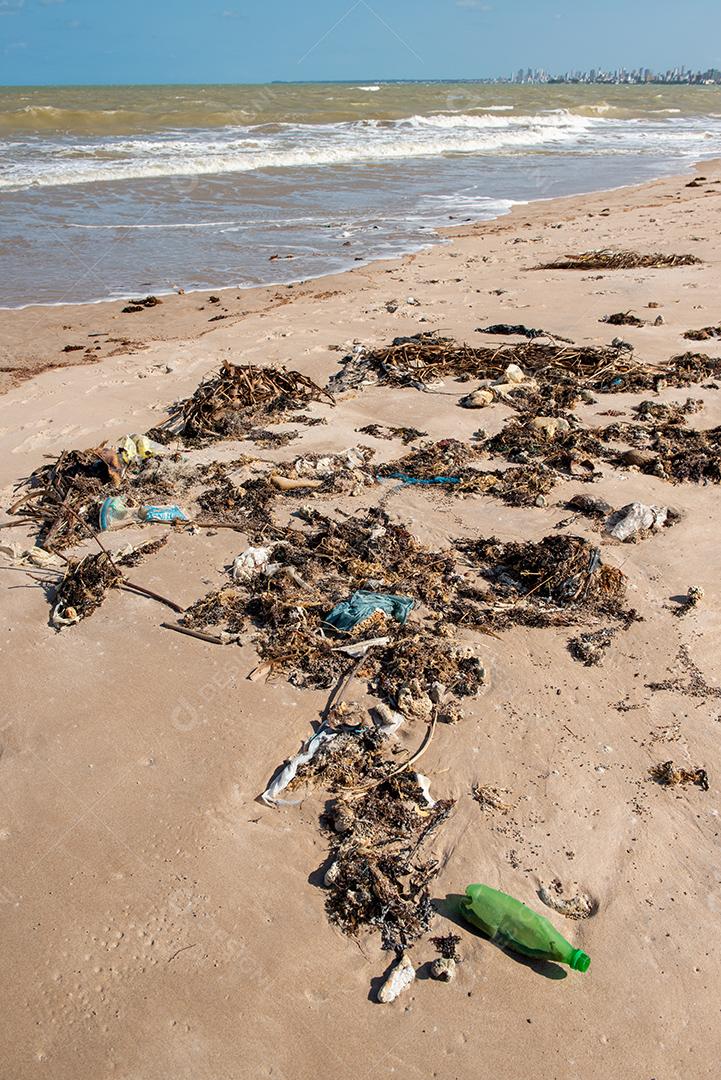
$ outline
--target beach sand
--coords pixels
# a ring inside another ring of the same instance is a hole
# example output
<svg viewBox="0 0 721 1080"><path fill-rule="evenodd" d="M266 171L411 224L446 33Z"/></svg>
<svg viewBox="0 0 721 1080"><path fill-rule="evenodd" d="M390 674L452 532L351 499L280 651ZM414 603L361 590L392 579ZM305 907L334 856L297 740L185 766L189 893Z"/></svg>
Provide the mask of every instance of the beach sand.
<svg viewBox="0 0 721 1080"><path fill-rule="evenodd" d="M587 974L525 963L463 929L457 978L447 985L422 977L390 1007L375 1003L377 984L390 960L375 935L352 941L328 923L318 879L328 848L319 824L324 793L311 794L300 806L273 809L256 801L277 766L302 745L325 702L324 693L245 679L256 659L250 646L220 648L160 629L168 611L139 596L114 591L92 617L58 635L50 627L44 586L14 571L2 576L3 719L0 734L0 894L5 978L3 1076L76 1080L216 1080L396 1077L446 1080L627 1077L642 1080L716 1076L721 1047L716 939L721 911L719 864L719 697L718 489L609 468L590 490L571 479L556 486L545 507L512 508L489 496L458 499L410 487L385 498L389 514L436 551L459 535L539 540L569 516L562 503L584 489L618 506L633 500L678 506L686 514L678 524L634 545L603 544L603 558L629 575L629 602L643 618L614 640L602 667L583 667L567 652L568 630L518 628L474 639L490 680L458 725L441 725L422 763L436 798L456 799L452 815L430 844L442 867L431 891L438 904L476 880L502 889L544 912L536 890L558 878L566 895L587 891L599 904L594 917L576 922L546 911L562 932L593 958ZM620 190L517 207L506 218L449 232L446 242L416 255L289 287L163 297L163 305L124 315L119 303L0 312L0 492L7 508L16 481L65 448L84 448L159 424L172 401L186 396L223 360L286 365L325 383L354 342L379 346L399 335L435 330L472 344L493 342L474 328L497 322L526 323L582 343L632 342L640 359L659 363L690 348L721 356L721 343L683 341L684 330L719 323L721 164L706 162L696 171L708 181L689 188L689 175ZM400 457L403 445L357 435L370 422L413 425L437 439L498 431L513 411L501 404L479 412L456 407L468 388L447 379L443 395L375 387L342 397L325 426L308 427L291 447L250 452L272 461L373 442L377 462ZM186 605L227 580L227 566L246 545L241 533L182 532L133 572L136 580ZM703 263L679 268L602 272L528 271L549 258L600 247L695 254ZM647 779L650 765L670 759L709 770L710 787L663 788ZM718 388L662 389L658 401L704 400L690 426L721 425ZM584 423L608 423L607 409L627 411L638 395L619 394L575 410ZM486 814L470 794L474 783L508 790L510 813ZM691 584L704 588L704 602L680 620L671 602ZM604 314L632 310L650 325L613 327L598 321ZM685 648L707 683L690 689L680 650ZM369 492L336 500L346 511L378 502ZM436 954L423 940L410 953L419 968ZM237 457L238 444L217 444L205 457ZM571 532L598 539L587 519L577 518ZM0 544L25 539L23 526L0 533ZM648 684L679 678L679 687L653 691ZM439 913L433 933L457 929Z"/></svg>

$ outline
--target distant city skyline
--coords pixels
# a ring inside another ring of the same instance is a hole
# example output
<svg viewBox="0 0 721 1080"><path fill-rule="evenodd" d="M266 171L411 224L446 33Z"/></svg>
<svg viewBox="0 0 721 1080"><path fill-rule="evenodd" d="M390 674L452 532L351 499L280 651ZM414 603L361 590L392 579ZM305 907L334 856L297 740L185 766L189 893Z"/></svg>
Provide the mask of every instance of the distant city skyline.
<svg viewBox="0 0 721 1080"><path fill-rule="evenodd" d="M637 70L639 55L652 70L666 72L683 63L700 72L721 68L721 4L716 0L689 0L682 6L674 0L588 0L581 5L570 0L315 0L308 6L292 0L277 0L262 5L238 0L125 0L0 0L0 85L308 82L373 80L504 79L527 57L534 72Z"/></svg>
<svg viewBox="0 0 721 1080"><path fill-rule="evenodd" d="M702 70L693 70L684 65L657 72L648 67L604 69L600 67L586 70L570 69L563 73L550 74L543 69L521 68L506 79L494 80L517 84L567 83L571 84L636 85L650 84L659 85L713 85L721 83L721 69L713 68Z"/></svg>

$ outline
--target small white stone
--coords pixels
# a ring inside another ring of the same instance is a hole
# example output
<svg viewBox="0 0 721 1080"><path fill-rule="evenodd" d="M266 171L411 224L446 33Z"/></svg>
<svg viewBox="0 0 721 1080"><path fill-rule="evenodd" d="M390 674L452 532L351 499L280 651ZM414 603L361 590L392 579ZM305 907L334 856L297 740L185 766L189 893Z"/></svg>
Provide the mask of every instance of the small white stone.
<svg viewBox="0 0 721 1080"><path fill-rule="evenodd" d="M403 954L392 969L388 977L378 992L377 998L380 1003L391 1003L412 984L416 977L415 969L408 958Z"/></svg>

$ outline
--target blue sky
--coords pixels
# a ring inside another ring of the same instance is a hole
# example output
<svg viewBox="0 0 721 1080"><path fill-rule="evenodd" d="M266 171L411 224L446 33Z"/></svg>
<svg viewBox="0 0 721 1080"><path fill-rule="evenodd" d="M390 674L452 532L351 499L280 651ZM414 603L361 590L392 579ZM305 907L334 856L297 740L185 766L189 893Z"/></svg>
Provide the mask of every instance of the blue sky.
<svg viewBox="0 0 721 1080"><path fill-rule="evenodd" d="M466 77L505 74L521 66L543 67L555 71L573 67L648 65L657 69L684 63L693 67L721 66L721 3L717 0L523 0L266 0L262 3L231 0L0 0L0 85L75 83L252 82L277 80L425 78Z"/></svg>

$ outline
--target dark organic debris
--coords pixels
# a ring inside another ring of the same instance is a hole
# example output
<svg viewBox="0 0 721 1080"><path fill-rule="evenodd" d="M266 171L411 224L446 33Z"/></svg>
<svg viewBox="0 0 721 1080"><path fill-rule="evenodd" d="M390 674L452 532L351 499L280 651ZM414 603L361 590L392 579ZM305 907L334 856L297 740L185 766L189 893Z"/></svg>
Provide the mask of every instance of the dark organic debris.
<svg viewBox="0 0 721 1080"><path fill-rule="evenodd" d="M419 543L403 526L392 523L383 511L373 509L338 522L313 510L304 514L308 529L273 527L274 541L268 545L268 564L275 568L270 576L260 570L220 593L214 592L185 612L184 623L198 630L211 625L234 631L245 625L254 628L254 644L271 673L284 673L294 685L329 689L342 674L348 661L339 648L362 638L379 637L386 638L364 660L358 674L388 705L413 715L429 714L431 706L429 695L436 683L442 685L450 702L479 693L485 677L480 660L458 648L443 626L459 581L452 552L432 552ZM328 613L356 590L372 587L375 592L406 595L429 610L430 619L399 622L379 611L349 633L339 633L326 623ZM232 625L226 620L226 612L232 613Z"/></svg>
<svg viewBox="0 0 721 1080"><path fill-rule="evenodd" d="M556 341L532 340L514 344L475 348L428 332L411 338L396 338L391 345L372 350L359 350L343 358L341 370L331 377L328 386L333 392L357 389L370 384L413 387L430 392L440 379L452 377L464 382L479 380L480 387L521 412L549 415L571 408L579 398L589 399L591 392L606 393L657 391L667 386L684 387L711 377L721 376L721 359L712 359L703 354L685 353L660 366L647 365L633 358L631 346L618 342L603 346L560 344ZM511 364L521 369L522 381L508 383ZM493 392L493 384L505 384Z"/></svg>
<svg viewBox="0 0 721 1080"><path fill-rule="evenodd" d="M426 443L398 460L381 465L378 470L379 476L411 484L428 485L441 488L452 495L490 494L511 505L533 505L546 496L553 487L556 479L555 473L542 463L534 463L504 470L482 470L472 467L469 463L483 456L484 446L472 446L454 439L446 439L435 443Z"/></svg>
<svg viewBox="0 0 721 1080"><path fill-rule="evenodd" d="M551 262L538 265L531 268L538 270L560 269L603 270L646 268L665 268L699 264L702 260L691 254L679 255L652 254L644 255L631 251L596 250L579 254L568 255Z"/></svg>
<svg viewBox="0 0 721 1080"><path fill-rule="evenodd" d="M721 699L721 687L709 684L696 663L691 657L687 646L683 645L679 648L675 661L675 673L671 678L661 681L648 682L647 687L655 692L666 690L676 691L688 696L706 699Z"/></svg>
<svg viewBox="0 0 721 1080"><path fill-rule="evenodd" d="M403 443L407 445L414 441L427 435L427 432L411 427L380 425L382 424L369 424L362 428L358 429L359 433L366 434L372 437L385 440L390 440L398 437Z"/></svg>
<svg viewBox="0 0 721 1080"><path fill-rule="evenodd" d="M641 327L646 325L645 321L639 318L630 312L619 312L609 315L603 316L599 321L613 325L628 325L636 327Z"/></svg>
<svg viewBox="0 0 721 1080"><path fill-rule="evenodd" d="M333 405L333 397L306 376L297 371L232 364L226 361L219 372L202 383L191 397L179 403L172 411L166 426L187 441L200 441L224 438L242 438L260 423L278 423L288 418L287 414L301 409L313 401L324 401Z"/></svg>
<svg viewBox="0 0 721 1080"><path fill-rule="evenodd" d="M64 575L55 592L53 604L52 622L59 628L79 621L91 615L101 604L108 590L122 582L122 574L104 551L86 556L79 560L70 560Z"/></svg>
<svg viewBox="0 0 721 1080"><path fill-rule="evenodd" d="M709 326L694 330L689 330L684 333L683 337L688 340L698 341L721 338L721 325L719 326Z"/></svg>
<svg viewBox="0 0 721 1080"><path fill-rule="evenodd" d="M545 418L524 413L509 421L499 433L486 441L481 448L489 454L502 457L514 464L542 463L546 468L561 474L589 478L594 475L596 462L607 458L607 448L595 432L579 426L572 427L562 416ZM542 426L542 421L548 421L549 426Z"/></svg>
<svg viewBox="0 0 721 1080"><path fill-rule="evenodd" d="M141 299L136 299L129 301L128 305L121 309L121 313L132 313L156 306L163 302L158 297L151 295Z"/></svg>
<svg viewBox="0 0 721 1080"><path fill-rule="evenodd" d="M453 933L449 933L441 936L435 936L430 938L431 943L441 957L445 959L451 959L459 963L460 959L457 948L461 941L461 936Z"/></svg>
<svg viewBox="0 0 721 1080"><path fill-rule="evenodd" d="M127 583L121 568L137 566L146 557L156 552L168 541L166 536L158 540L154 540L138 546L123 554L112 557L104 550L76 559L69 559L63 577L53 591L53 607L50 623L58 629L76 623L89 616L101 605L109 589Z"/></svg>
<svg viewBox="0 0 721 1080"><path fill-rule="evenodd" d="M611 453L608 458L615 464L637 466L642 472L675 482L686 481L700 483L721 483L721 427L710 429L693 429L682 426L672 418L669 422L654 423L641 425L615 424L598 433L606 440L625 440L631 443L632 449Z"/></svg>
<svg viewBox="0 0 721 1080"><path fill-rule="evenodd" d="M703 409L704 403L702 399L687 398L685 404L673 403L663 403L645 399L633 407L639 420L650 423L656 421L664 424L684 425L688 415L696 414Z"/></svg>
<svg viewBox="0 0 721 1080"><path fill-rule="evenodd" d="M709 782L706 770L699 767L688 769L675 767L672 760L654 765L649 771L651 778L661 785L666 787L689 784L695 784L705 791L709 791Z"/></svg>
<svg viewBox="0 0 721 1080"><path fill-rule="evenodd" d="M351 936L365 929L378 929L384 949L399 951L409 946L430 929L433 912L428 886L441 869L437 860L420 858L422 847L450 814L453 804L451 800L439 800L429 808L415 774L406 771L385 782L381 776L373 788L359 796L349 796L333 809L337 829L342 821L341 831L329 831L331 865L325 876L327 913L331 921ZM337 739L327 745L326 754L332 755ZM366 761L363 768L363 778L367 784L368 769Z"/></svg>
<svg viewBox="0 0 721 1080"><path fill-rule="evenodd" d="M496 335L513 335L522 336L531 339L547 335L545 330L539 329L529 328L522 324L495 324L485 327L477 327L475 332Z"/></svg>
<svg viewBox="0 0 721 1080"><path fill-rule="evenodd" d="M499 629L515 624L533 626L568 625L584 618L605 616L627 623L637 615L623 608L627 580L622 571L603 562L600 549L581 537L558 534L547 536L538 542L501 542L495 538L456 542L456 547L466 555L471 566L479 570L491 587L487 590L467 590L467 598L479 600L477 616Z"/></svg>
<svg viewBox="0 0 721 1080"><path fill-rule="evenodd" d="M599 666L602 662L606 651L610 646L620 627L603 627L595 631L584 632L569 641L568 647L569 651L574 658L582 662L587 666Z"/></svg>
<svg viewBox="0 0 721 1080"><path fill-rule="evenodd" d="M33 520L38 525L38 540L47 550L61 550L83 539L96 531L98 505L105 496L118 493L122 486L123 465L117 453L104 445L93 449L82 451L63 451L54 462L39 467L21 484L27 492L10 508L10 512Z"/></svg>

